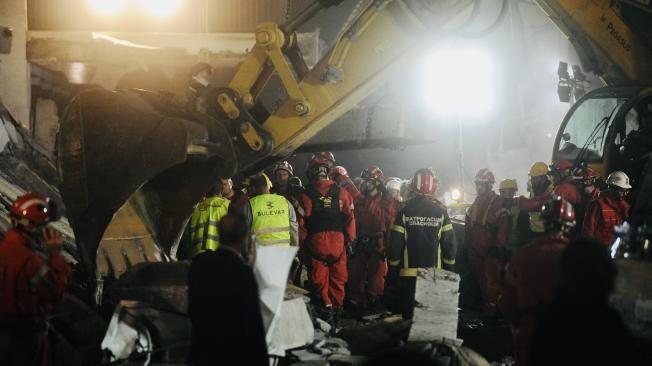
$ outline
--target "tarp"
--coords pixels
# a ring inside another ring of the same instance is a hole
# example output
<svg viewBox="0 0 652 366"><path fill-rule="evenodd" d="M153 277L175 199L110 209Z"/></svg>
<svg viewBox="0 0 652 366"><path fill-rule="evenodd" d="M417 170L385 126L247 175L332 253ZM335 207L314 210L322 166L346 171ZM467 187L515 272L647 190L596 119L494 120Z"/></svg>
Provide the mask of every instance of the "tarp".
<svg viewBox="0 0 652 366"><path fill-rule="evenodd" d="M256 248L256 260L254 266L254 274L259 288L262 314L266 332L266 339L269 351L280 345L273 344L273 339L274 331L280 317L285 291L287 285L290 267L298 249L297 247L269 246L264 246L258 245Z"/></svg>

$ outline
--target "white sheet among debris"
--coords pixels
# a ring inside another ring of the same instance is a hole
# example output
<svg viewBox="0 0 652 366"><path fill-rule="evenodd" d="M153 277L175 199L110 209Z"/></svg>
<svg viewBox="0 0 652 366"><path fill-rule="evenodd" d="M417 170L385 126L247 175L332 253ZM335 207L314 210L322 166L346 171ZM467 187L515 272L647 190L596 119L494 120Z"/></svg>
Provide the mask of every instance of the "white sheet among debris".
<svg viewBox="0 0 652 366"><path fill-rule="evenodd" d="M305 303L301 298L290 299L283 302L279 319L274 330L271 344L268 348L269 355L281 356L285 356L285 351L289 349L293 349L311 344L314 340L315 330Z"/></svg>
<svg viewBox="0 0 652 366"><path fill-rule="evenodd" d="M254 274L259 287L261 306L261 310L266 331L266 339L269 350L281 348L281 346L273 343L273 337L276 326L279 320L289 273L290 267L298 249L297 247L269 246L257 246L256 261L254 265Z"/></svg>
<svg viewBox="0 0 652 366"><path fill-rule="evenodd" d="M461 340L457 339L458 311L459 286L460 278L458 274L449 271L430 269L419 269L417 277L415 299L419 305L415 308L413 321L408 340L413 341L435 341L452 340L461 344Z"/></svg>
<svg viewBox="0 0 652 366"><path fill-rule="evenodd" d="M128 358L134 351L143 351L143 347L147 348L152 346L151 341L146 333L140 332L131 324L132 319L125 320L125 317L128 317L128 308L135 307L137 302L136 301L122 300L116 307L113 314L106 332L101 344L101 349L111 351L110 361Z"/></svg>

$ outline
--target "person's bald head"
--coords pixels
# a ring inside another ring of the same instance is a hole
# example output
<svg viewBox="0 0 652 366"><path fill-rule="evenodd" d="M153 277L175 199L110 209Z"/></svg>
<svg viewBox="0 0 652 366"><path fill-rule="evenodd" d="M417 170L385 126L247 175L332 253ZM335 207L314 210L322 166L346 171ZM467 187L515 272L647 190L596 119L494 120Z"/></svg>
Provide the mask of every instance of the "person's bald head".
<svg viewBox="0 0 652 366"><path fill-rule="evenodd" d="M244 247L248 233L248 229L245 218L240 214L227 214L219 221L218 228L220 239L220 245L224 245L232 247L241 251Z"/></svg>

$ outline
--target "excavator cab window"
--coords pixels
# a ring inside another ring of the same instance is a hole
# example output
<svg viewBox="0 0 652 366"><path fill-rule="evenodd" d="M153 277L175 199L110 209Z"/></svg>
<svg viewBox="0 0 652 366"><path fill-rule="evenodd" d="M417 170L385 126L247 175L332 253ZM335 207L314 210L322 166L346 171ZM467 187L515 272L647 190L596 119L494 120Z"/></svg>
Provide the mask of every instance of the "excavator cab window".
<svg viewBox="0 0 652 366"><path fill-rule="evenodd" d="M608 130L618 110L627 100L626 98L610 97L603 97L601 98L591 98L580 101L580 105L576 106L564 128L560 136L557 148L557 159L564 159L573 161L579 158L584 161L596 163L602 160L604 146Z"/></svg>

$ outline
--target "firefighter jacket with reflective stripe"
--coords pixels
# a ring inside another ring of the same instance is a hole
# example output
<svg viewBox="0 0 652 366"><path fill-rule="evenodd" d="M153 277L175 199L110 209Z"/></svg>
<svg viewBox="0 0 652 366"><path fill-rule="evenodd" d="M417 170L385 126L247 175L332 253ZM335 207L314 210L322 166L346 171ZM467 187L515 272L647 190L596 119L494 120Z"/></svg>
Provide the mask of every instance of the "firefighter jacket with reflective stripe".
<svg viewBox="0 0 652 366"><path fill-rule="evenodd" d="M250 198L248 206L245 206L245 217L250 225L251 231L254 234L261 245L286 246L295 245L298 237L298 229L295 212L291 204L285 197L275 194L267 193L255 196Z"/></svg>
<svg viewBox="0 0 652 366"><path fill-rule="evenodd" d="M206 250L216 250L219 246L219 241L218 224L221 218L226 215L229 209L230 201L225 198L216 196L207 198L196 206L190 221L190 237L192 242L200 253Z"/></svg>
<svg viewBox="0 0 652 366"><path fill-rule="evenodd" d="M400 276L416 276L418 268L442 267L441 263L446 268L455 264L455 260L457 248L452 224L445 206L438 201L433 202L428 196L420 195L407 201L405 207L398 212L394 224L391 229L389 246L386 251L391 266L401 266Z"/></svg>
<svg viewBox="0 0 652 366"><path fill-rule="evenodd" d="M54 254L45 258L30 248L30 242L25 235L14 229L10 229L5 233L5 237L0 243L0 321L9 325L13 323L18 326L29 326L45 322L63 296L67 286L71 269L61 254Z"/></svg>
<svg viewBox="0 0 652 366"><path fill-rule="evenodd" d="M611 246L614 235L614 227L621 224L629 218L629 211L630 207L626 200L616 200L610 196L610 192L606 191L600 195L597 199L591 202L587 208L583 224L583 235L589 237L595 238L607 246Z"/></svg>

